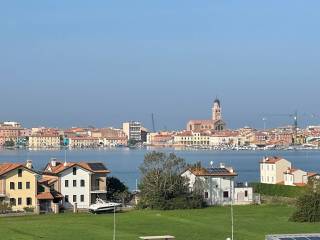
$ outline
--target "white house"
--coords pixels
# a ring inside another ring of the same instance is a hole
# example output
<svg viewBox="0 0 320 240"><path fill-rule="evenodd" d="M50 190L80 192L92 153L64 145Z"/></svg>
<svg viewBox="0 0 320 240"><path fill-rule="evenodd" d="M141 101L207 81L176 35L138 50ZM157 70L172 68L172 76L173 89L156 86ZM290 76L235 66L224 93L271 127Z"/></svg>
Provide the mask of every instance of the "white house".
<svg viewBox="0 0 320 240"><path fill-rule="evenodd" d="M260 181L261 183L272 184L279 184L284 183L284 173L287 169L291 169L291 162L283 158L279 157L264 157L260 163Z"/></svg>
<svg viewBox="0 0 320 240"><path fill-rule="evenodd" d="M103 163L99 163L79 162L75 163L69 162L62 163L52 159L50 163L46 167L44 171L43 176L50 175L58 176L58 183L55 187L57 191L61 193L64 197L63 204L65 208L72 208L76 202L78 208L86 209L93 203L96 201L97 197L104 199L106 198L107 189L106 186L106 175L111 172L105 167Z"/></svg>
<svg viewBox="0 0 320 240"><path fill-rule="evenodd" d="M235 187L235 183L234 180L237 175L232 168L227 168L221 163L219 167L201 168L190 168L185 171L181 176L188 178L190 191L196 190L198 187L203 193L204 198L208 205L221 205L230 204L233 199L233 204L249 204L253 202L253 193L252 188L246 187Z"/></svg>

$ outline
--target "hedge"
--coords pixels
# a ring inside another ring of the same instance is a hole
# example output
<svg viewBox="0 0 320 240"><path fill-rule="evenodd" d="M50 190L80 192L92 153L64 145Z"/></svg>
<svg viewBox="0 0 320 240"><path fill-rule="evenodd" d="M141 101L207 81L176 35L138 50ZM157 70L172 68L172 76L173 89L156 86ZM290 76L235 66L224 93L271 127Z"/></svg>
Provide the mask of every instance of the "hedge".
<svg viewBox="0 0 320 240"><path fill-rule="evenodd" d="M251 183L250 186L253 187L253 191L262 195L273 196L279 196L284 197L295 198L299 197L305 193L306 188L304 187L291 186L275 184L254 183Z"/></svg>

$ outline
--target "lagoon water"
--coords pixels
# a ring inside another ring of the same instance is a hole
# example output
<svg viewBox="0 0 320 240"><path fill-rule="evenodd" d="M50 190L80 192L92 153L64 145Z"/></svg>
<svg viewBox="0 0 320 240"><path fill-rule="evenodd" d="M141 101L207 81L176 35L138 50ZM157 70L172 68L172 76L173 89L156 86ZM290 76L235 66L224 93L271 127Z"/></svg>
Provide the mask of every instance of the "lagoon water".
<svg viewBox="0 0 320 240"><path fill-rule="evenodd" d="M174 152L177 156L184 158L189 163L201 161L203 166L208 166L211 160L217 167L220 163L224 163L228 166L233 166L239 175L237 179L238 182L246 182L259 181L259 161L265 156L281 156L291 161L296 168L300 168L304 170L320 172L320 151L315 150L283 151L223 151L201 150L186 150L164 149L152 149L154 148L142 149L115 148L113 149L105 149L67 150L67 161L102 161L111 171L111 175L117 177L126 183L130 189L135 189L136 179L139 179L139 165L141 164L146 153L154 150L161 151L168 153ZM35 168L41 170L50 160L50 158L57 158L64 162L65 154L65 150L56 150L52 151L48 150L0 150L0 163L9 162L24 162L28 159L33 160L33 164Z"/></svg>

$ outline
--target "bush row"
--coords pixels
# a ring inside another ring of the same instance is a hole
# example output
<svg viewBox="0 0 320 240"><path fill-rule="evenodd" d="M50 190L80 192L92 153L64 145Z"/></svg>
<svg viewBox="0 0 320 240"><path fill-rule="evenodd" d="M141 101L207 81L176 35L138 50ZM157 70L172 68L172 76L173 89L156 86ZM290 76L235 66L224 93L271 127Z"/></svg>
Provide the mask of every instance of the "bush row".
<svg viewBox="0 0 320 240"><path fill-rule="evenodd" d="M295 198L299 197L305 193L306 189L305 187L290 186L275 184L254 183L253 183L249 184L252 186L255 193L258 193L262 195L273 196L279 196L284 197Z"/></svg>

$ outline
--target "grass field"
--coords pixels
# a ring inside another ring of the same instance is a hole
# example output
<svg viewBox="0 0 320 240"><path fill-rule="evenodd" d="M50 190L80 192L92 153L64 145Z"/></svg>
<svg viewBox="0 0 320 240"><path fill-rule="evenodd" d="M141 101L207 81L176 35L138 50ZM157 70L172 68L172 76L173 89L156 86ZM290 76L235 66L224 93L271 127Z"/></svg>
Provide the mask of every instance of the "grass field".
<svg viewBox="0 0 320 240"><path fill-rule="evenodd" d="M123 213L118 213L116 217L117 227L117 235L116 239L123 240L136 239L140 236L145 235L159 235L170 234L176 236L178 240L225 240L230 234L230 209L226 207L217 207L199 210L160 211L134 211ZM100 240L112 240L113 228L113 214L96 215L86 214L61 214L59 215L48 215L4 218L0 218L0 239L5 240L9 239L16 240L42 239L63 240L87 240L91 239ZM234 208L235 218L235 240L263 240L266 234L281 233L305 233L320 232L320 224L297 223L287 222L294 208L286 206L270 206L239 206Z"/></svg>

